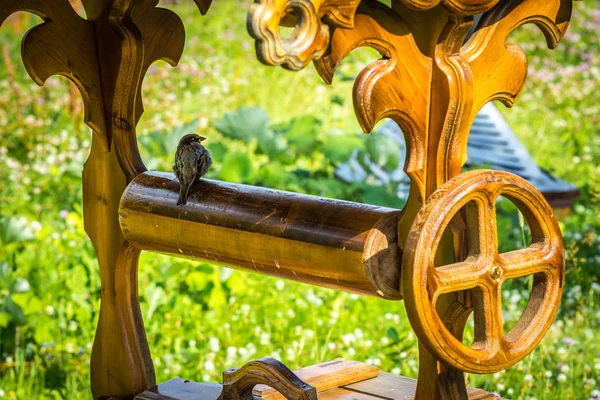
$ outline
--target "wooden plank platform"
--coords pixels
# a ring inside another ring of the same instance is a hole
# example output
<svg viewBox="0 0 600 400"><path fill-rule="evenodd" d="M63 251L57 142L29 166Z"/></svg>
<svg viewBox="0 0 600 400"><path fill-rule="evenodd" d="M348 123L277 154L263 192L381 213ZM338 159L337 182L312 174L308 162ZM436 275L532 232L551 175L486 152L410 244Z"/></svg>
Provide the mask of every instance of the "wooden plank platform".
<svg viewBox="0 0 600 400"><path fill-rule="evenodd" d="M408 400L414 397L417 380L380 371L376 368L364 363L340 359L318 364L295 371L295 373L308 383L316 387L319 393L319 400ZM166 382L137 396L135 400L217 400L221 392L221 385L213 383L199 383L177 378ZM265 400L282 399L283 397L266 385L257 385L253 392L256 400ZM501 400L496 395L479 389L468 389L469 400ZM320 375L317 371L324 371Z"/></svg>
<svg viewBox="0 0 600 400"><path fill-rule="evenodd" d="M378 368L365 363L339 358L337 359L317 364L294 371L295 374L306 383L316 388L319 393L377 377L381 373ZM264 400L285 400L285 397L275 390L265 385L258 385L253 389L253 394L257 397Z"/></svg>

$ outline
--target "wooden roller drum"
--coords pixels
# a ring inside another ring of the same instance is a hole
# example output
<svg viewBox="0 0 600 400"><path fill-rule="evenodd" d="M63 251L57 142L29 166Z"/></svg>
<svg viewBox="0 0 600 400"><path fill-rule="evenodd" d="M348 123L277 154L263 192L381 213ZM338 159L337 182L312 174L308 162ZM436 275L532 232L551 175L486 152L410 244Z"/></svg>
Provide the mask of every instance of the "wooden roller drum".
<svg viewBox="0 0 600 400"><path fill-rule="evenodd" d="M138 176L129 184L122 197L119 210L121 229L126 239L137 248L193 259L199 259L312 284L390 299L400 299L401 253L398 248L397 227L401 210L392 209L244 185L204 179L192 186L187 205L177 207L179 185L173 174L157 172L147 172Z"/></svg>

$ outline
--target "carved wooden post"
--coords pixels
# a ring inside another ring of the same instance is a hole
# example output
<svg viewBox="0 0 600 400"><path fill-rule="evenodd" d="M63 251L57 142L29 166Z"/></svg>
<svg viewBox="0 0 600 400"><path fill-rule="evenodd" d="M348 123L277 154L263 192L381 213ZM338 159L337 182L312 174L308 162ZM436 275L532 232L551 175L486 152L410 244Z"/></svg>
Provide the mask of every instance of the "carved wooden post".
<svg viewBox="0 0 600 400"><path fill-rule="evenodd" d="M408 315L420 341L420 369L416 398L467 399L463 372L488 373L507 368L525 357L539 342L551 324L559 304L564 276L564 249L554 214L539 192L521 179L507 174L484 172L459 175L466 160L466 145L471 124L482 106L489 101L499 100L511 107L521 91L527 72L525 56L518 46L506 43L507 36L520 25L532 21L542 30L550 47L555 47L566 30L571 13L572 0L392 0L391 8L373 0L364 0L359 6L356 2L337 0L259 0L249 15L250 34L257 39L258 59L265 63L299 70L313 58L319 74L330 84L337 67L347 54L359 46L371 46L383 56L360 73L354 87L354 104L357 117L365 132L370 132L382 118L391 118L399 124L405 135L408 150L405 170L411 180L411 193L399 225L399 243L404 251L401 285ZM522 252L498 254L495 227L495 200L501 193L514 201L536 232L533 245ZM517 328L503 335L499 289L504 279L535 274L534 292ZM276 28L284 13L288 10L310 10L307 15L297 11L297 36L315 38L302 43L281 41ZM462 335L467 318L474 309L476 342L472 348L461 343ZM473 14L484 13L469 40L465 40L473 25ZM333 10L344 16L328 20ZM449 226L451 235L442 236Z"/></svg>
<svg viewBox="0 0 600 400"><path fill-rule="evenodd" d="M52 74L64 75L76 83L82 94L85 106L85 121L94 131L90 155L83 171L83 192L85 228L95 247L100 268L102 287L101 309L91 362L92 390L94 398L130 398L155 384L155 377L141 317L137 292L137 267L139 252L125 241L118 220L118 207L121 196L128 182L145 169L138 152L135 128L143 111L141 100L141 82L149 66L155 61L161 59L176 65L183 49L185 35L182 22L175 14L167 10L155 8L159 0L82 0L89 20L84 20L74 12L68 0L6 0L0 6L0 23L15 11L28 11L41 16L45 22L29 31L23 42L23 60L30 75L41 86ZM202 13L206 13L211 0L195 0ZM152 37L153 41L144 41L145 37Z"/></svg>

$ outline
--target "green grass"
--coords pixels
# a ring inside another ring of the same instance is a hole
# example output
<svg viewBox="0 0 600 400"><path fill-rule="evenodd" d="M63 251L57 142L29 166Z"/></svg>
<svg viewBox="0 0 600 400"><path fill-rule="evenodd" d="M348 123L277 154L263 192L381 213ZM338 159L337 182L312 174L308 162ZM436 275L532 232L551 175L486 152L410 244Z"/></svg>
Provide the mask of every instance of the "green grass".
<svg viewBox="0 0 600 400"><path fill-rule="evenodd" d="M93 248L83 229L81 206L81 169L89 151L91 133L82 122L80 96L71 96L65 78L53 78L41 89L31 82L18 58L21 34L38 19L23 16L0 29L0 47L5 46L12 62L0 64L0 279L0 399L89 399L89 355L99 308L100 279ZM178 139L180 125L188 123L206 133L217 162L210 177L359 201L394 205L393 187L377 188L368 183L344 186L332 176L335 165L348 154L343 142L369 152L371 137L359 133L351 102L352 79L375 54L371 51L355 52L343 65L332 87L323 84L312 66L298 73L263 66L255 60L253 43L245 31L246 2L218 1L203 19L189 1L175 7L187 26L187 45L180 67L174 69L158 62L144 82L145 113L138 128L145 162L154 169L170 170L173 139ZM403 302L389 302L153 254L143 253L140 264L140 301L159 382L177 376L198 380L219 381L222 369L240 366L254 358L272 355L294 368L337 357L365 360L395 373L416 377L418 369L417 341L406 318ZM600 388L600 287L596 271L600 266L600 105L597 93L600 88L600 13L594 1L575 2L576 11L570 33L553 53L545 49L541 32L527 26L510 37L524 47L529 56L531 73L524 93L513 110L502 110L508 121L541 166L579 186L582 192L571 215L560 218L568 254L567 286L559 317L538 349L518 365L500 374L469 377L469 383L514 399L588 399ZM242 106L262 107L270 117L269 129L239 139L214 129L219 119ZM505 292L506 317L516 315L528 298L521 286ZM522 239L516 215L504 217L503 242L516 246ZM308 122L309 147L294 133L294 126L305 126Z"/></svg>

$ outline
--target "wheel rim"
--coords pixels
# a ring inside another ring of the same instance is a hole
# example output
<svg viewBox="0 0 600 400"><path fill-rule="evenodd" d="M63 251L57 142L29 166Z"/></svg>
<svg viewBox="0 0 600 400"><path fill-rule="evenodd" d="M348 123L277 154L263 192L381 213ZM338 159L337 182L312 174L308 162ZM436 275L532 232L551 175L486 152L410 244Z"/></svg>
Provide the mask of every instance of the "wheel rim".
<svg viewBox="0 0 600 400"><path fill-rule="evenodd" d="M541 194L530 184L516 175L498 171L477 170L463 174L449 181L433 194L417 215L406 242L403 264L402 281L405 304L411 325L426 348L439 359L463 371L474 373L491 373L508 368L524 358L537 346L548 330L557 312L563 288L564 274L564 248L558 224L551 208ZM436 302L441 294L471 290L475 323L475 342L470 347L464 344L452 334L442 321L435 307ZM499 254L498 249L495 202L501 194L517 206L529 224L532 234L532 244L525 249ZM452 218L465 206L470 250L466 261L434 267L434 258L443 233ZM503 328L501 294L502 284L505 280L534 275L534 284L528 304L514 327L506 334Z"/></svg>

